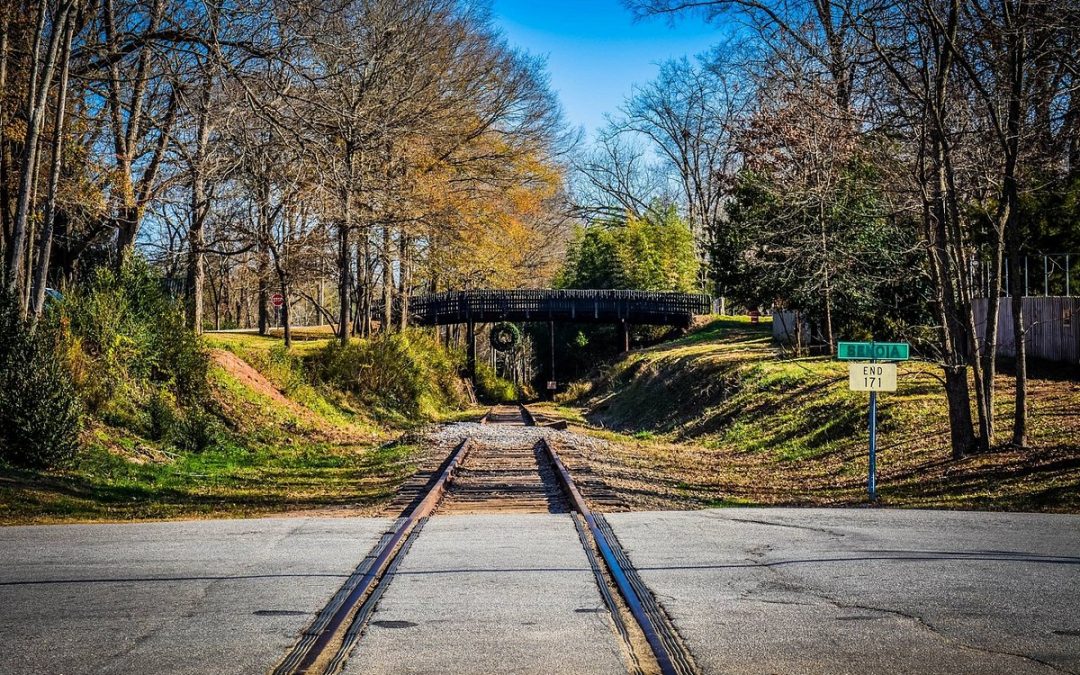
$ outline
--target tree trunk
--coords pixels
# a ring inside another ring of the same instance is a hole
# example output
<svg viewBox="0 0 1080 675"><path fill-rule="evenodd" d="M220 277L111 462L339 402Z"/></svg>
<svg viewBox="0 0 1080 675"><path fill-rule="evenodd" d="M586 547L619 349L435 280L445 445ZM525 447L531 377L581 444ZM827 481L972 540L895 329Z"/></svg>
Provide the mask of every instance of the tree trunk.
<svg viewBox="0 0 1080 675"><path fill-rule="evenodd" d="M290 349L292 345L291 326L289 291L289 283L286 275L279 271L279 287L283 300L281 308L281 321L283 329L284 343L286 349Z"/></svg>
<svg viewBox="0 0 1080 675"><path fill-rule="evenodd" d="M1010 252L1010 274L1015 280L1011 298L1013 314L1013 336L1015 348L1015 406L1012 445L1021 448L1026 448L1028 444L1027 433L1027 373L1026 350L1026 327L1023 306L1023 298L1018 276L1021 272L1019 246L1015 250Z"/></svg>
<svg viewBox="0 0 1080 675"><path fill-rule="evenodd" d="M11 239L12 218L9 209L8 170L9 153L7 140L0 132L0 255L0 259L6 259L6 251ZM0 76L0 130L6 129L7 109L4 104L7 96L7 72L8 68L10 12L5 10L0 18Z"/></svg>
<svg viewBox="0 0 1080 675"><path fill-rule="evenodd" d="M938 166L933 170L937 177L931 184L933 200L923 205L925 234L928 246L928 258L935 295L934 305L938 315L941 348L946 385L953 459L961 459L977 445L971 412L965 352L967 343L961 308L958 304L954 278L955 268L948 247L949 228L946 222L950 212L943 204L948 186L942 177L944 169L940 159L941 147L935 147Z"/></svg>
<svg viewBox="0 0 1080 675"><path fill-rule="evenodd" d="M269 326L269 254L264 243L260 242L257 258L258 291L257 295L258 323L259 335L268 336Z"/></svg>
<svg viewBox="0 0 1080 675"><path fill-rule="evenodd" d="M120 269L130 253L133 250L139 227L139 206L132 204L126 204L119 207L114 221L117 231L117 242L115 266Z"/></svg>
<svg viewBox="0 0 1080 675"><path fill-rule="evenodd" d="M353 323L351 334L357 337L363 337L363 322L361 318L364 312L365 276L365 263L362 242L358 239L353 244L356 263L353 299Z"/></svg>
<svg viewBox="0 0 1080 675"><path fill-rule="evenodd" d="M193 209L191 216L193 222L188 234L188 259L186 285L187 297L187 314L188 326L197 334L201 334L203 330L203 321L204 305L203 300L205 276L203 249L205 243L204 239L203 216ZM193 189L192 202L202 201L200 191Z"/></svg>
<svg viewBox="0 0 1080 675"><path fill-rule="evenodd" d="M37 222L36 218L31 218L27 232L24 271L23 277L19 285L21 292L19 300L21 317L27 317L31 306L32 283L35 260L35 242L37 238L36 226ZM40 159L41 149L40 147L34 152L37 158L31 183L32 187L30 202L33 205L38 203L38 187L40 179L40 171L42 163ZM41 140L39 136L39 145Z"/></svg>
<svg viewBox="0 0 1080 675"><path fill-rule="evenodd" d="M408 305L409 287L411 283L411 266L410 253L411 245L409 235L403 230L399 233L399 302L400 308L399 327L403 332L408 326Z"/></svg>
<svg viewBox="0 0 1080 675"><path fill-rule="evenodd" d="M828 252L828 244L826 222L823 202L818 200L818 215L821 239L824 307L825 336L829 354L835 353L835 344L833 330L832 307L832 293Z"/></svg>
<svg viewBox="0 0 1080 675"><path fill-rule="evenodd" d="M944 370L945 380L945 388L948 405L950 424L951 443L953 450L953 459L962 459L975 444L975 433L971 415L971 405L967 371L965 366L946 366Z"/></svg>
<svg viewBox="0 0 1080 675"><path fill-rule="evenodd" d="M209 209L206 181L205 161L210 138L210 96L213 85L213 76L207 64L197 115L197 135L196 146L191 168L192 175L191 186L190 225L188 237L187 302L187 315L189 326L197 334L201 334L203 329L204 302L203 298L205 275L204 262L205 224Z"/></svg>
<svg viewBox="0 0 1080 675"><path fill-rule="evenodd" d="M383 276L382 288L383 292L382 333L387 333L391 330L393 318L393 276L391 266L391 249L392 243L390 225L384 225L383 230L382 262Z"/></svg>
<svg viewBox="0 0 1080 675"><path fill-rule="evenodd" d="M374 276L370 237L370 232L366 226L363 232L363 256L362 260L364 280L362 292L363 306L363 315L362 336L369 339L372 334L372 288Z"/></svg>
<svg viewBox="0 0 1080 675"><path fill-rule="evenodd" d="M339 330L338 339L342 345L347 343L349 336L351 292L351 254L348 221L351 219L347 216L339 223L338 232L339 298ZM351 207L351 190L345 198L347 215Z"/></svg>
<svg viewBox="0 0 1080 675"><path fill-rule="evenodd" d="M37 170L38 160L37 152L45 114L46 105L64 24L71 2L61 2L53 19L53 27L43 62L42 51L48 3L40 2L30 55L31 65L26 99L27 119L15 214L7 255L6 278L5 282L9 292L16 292L22 284L24 260L29 245L27 240L30 223L31 197L34 189L33 180Z"/></svg>
<svg viewBox="0 0 1080 675"><path fill-rule="evenodd" d="M995 387L997 345L997 335L999 322L1005 223L1003 219L999 217L997 225L997 236L995 240L990 267L990 286L988 294L983 339L982 362L983 386L983 397L986 402L987 413L986 428L986 445L993 446L994 426L993 404Z"/></svg>
<svg viewBox="0 0 1080 675"><path fill-rule="evenodd" d="M193 172L191 199L191 222L188 234L188 254L186 284L187 299L186 306L188 326L197 334L201 334L203 329L204 304L203 300L205 279L204 252L205 238L204 227L206 214L205 207L206 200L204 178L200 167L195 166ZM197 153L196 164L200 161ZM217 311L215 301L215 316ZM200 131L200 137L204 132Z"/></svg>
<svg viewBox="0 0 1080 675"><path fill-rule="evenodd" d="M1025 65L1027 61L1026 20L1028 4L1023 3L1015 10L1011 9L1006 13L1020 24L1019 29L1014 21L1008 39L1010 89L1005 150L1004 193L1008 214L1006 226L1010 244L1010 263L1012 278L1018 281L1022 237L1020 217L1019 188L1017 173L1024 108L1023 104ZM1022 448L1027 447L1027 388L1026 329L1022 297L1019 291L1019 283L1014 283L1014 290L1012 294L1013 330L1015 349L1015 387L1013 445Z"/></svg>
<svg viewBox="0 0 1080 675"><path fill-rule="evenodd" d="M946 320L952 332L950 364L955 365L964 364L970 367L974 381L980 436L972 436L972 446L959 452L967 453L975 445L988 450L987 426L989 418L980 358L980 349L970 290L966 281L970 259L967 253L961 223L950 144L939 119L937 140L938 156L939 231L943 251L942 268L946 274ZM966 428L969 422L958 420L962 428ZM970 393L966 391L965 395L970 400Z"/></svg>
<svg viewBox="0 0 1080 675"><path fill-rule="evenodd" d="M338 262L339 324L338 339L343 346L349 339L351 305L352 297L351 290L352 282L350 238L354 217L353 210L355 154L356 150L354 143L350 140L345 143L346 182L341 192L342 204L342 215L338 230Z"/></svg>
<svg viewBox="0 0 1080 675"><path fill-rule="evenodd" d="M32 288L31 321L36 323L43 310L56 216L56 201L63 154L63 141L65 129L67 99L70 65L70 52L73 28L71 19L64 22L63 31L64 35L61 56L61 68L52 146L51 164L44 222L41 234Z"/></svg>

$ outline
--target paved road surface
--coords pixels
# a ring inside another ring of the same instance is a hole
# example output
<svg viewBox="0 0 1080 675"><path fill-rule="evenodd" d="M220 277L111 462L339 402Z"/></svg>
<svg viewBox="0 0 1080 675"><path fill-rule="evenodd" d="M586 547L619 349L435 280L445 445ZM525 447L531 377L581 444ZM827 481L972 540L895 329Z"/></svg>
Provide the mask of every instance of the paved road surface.
<svg viewBox="0 0 1080 675"><path fill-rule="evenodd" d="M368 632L359 642L345 670L349 675L408 673L617 673L626 671L592 572L570 517L566 514L522 514L518 515L464 515L432 518L423 529L374 613Z"/></svg>
<svg viewBox="0 0 1080 675"><path fill-rule="evenodd" d="M623 545L674 620L701 666L709 673L967 673L1080 672L1080 516L869 510L732 509L707 511L614 514L608 517ZM389 524L381 519L266 519L117 525L0 528L0 673L261 673L275 663ZM619 643L595 611L600 601L569 517L547 515L441 516L429 521L372 619L378 622L360 641L349 671L485 672L496 662L521 672L620 672ZM454 592L438 586L449 579L458 584ZM557 640L572 636L564 649Z"/></svg>
<svg viewBox="0 0 1080 675"><path fill-rule="evenodd" d="M614 514L607 517L633 562L676 623L702 668L711 673L1029 673L1080 672L1080 516L875 510L773 509L729 509L692 512Z"/></svg>
<svg viewBox="0 0 1080 675"><path fill-rule="evenodd" d="M111 525L0 527L0 673L67 675L83 673L261 673L283 656L300 632L367 553L391 521L383 519L260 519Z"/></svg>

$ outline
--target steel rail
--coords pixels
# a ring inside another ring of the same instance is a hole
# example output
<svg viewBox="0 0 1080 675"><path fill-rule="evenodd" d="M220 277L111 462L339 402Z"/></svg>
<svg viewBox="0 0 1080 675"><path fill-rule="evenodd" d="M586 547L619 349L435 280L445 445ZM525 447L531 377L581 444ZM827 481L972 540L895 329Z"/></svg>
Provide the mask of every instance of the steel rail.
<svg viewBox="0 0 1080 675"><path fill-rule="evenodd" d="M471 438L465 438L458 444L435 481L421 500L378 548L379 553L344 600L339 601L331 617L320 621L308 630L319 630L316 639L301 640L274 671L274 675L305 675L321 664L324 673L333 673L340 667L361 631L385 587L381 582L395 570L425 521L434 512L453 480L455 472L465 459L473 443ZM672 675L694 671L693 666L680 668L675 662L647 610L641 596L649 590L628 576L629 560L617 544L613 546L603 525L591 511L558 454L546 439L540 439L541 443L571 504L587 525L614 583L645 638L662 673ZM519 403L518 408L524 425L535 426L535 419L527 407ZM497 424L492 408L481 420L482 424ZM337 640L341 641L327 662L327 650Z"/></svg>
<svg viewBox="0 0 1080 675"><path fill-rule="evenodd" d="M399 525L391 538L371 565L360 582L347 597L307 650L295 669L283 666L274 671L275 675L306 674L319 661L327 647L338 635L339 630L356 609L359 602L367 596L388 566L395 559L399 545L421 519L430 515L442 497L455 470L471 447L471 439L467 438L460 442L443 470L424 498Z"/></svg>
<svg viewBox="0 0 1080 675"><path fill-rule="evenodd" d="M325 669L325 673L335 673L339 672L379 601L387 585L380 583L370 593L358 610L352 622L346 631L341 644L336 653ZM419 535L428 517L420 519L402 544L398 553L390 563L384 576L393 577L398 567Z"/></svg>
<svg viewBox="0 0 1080 675"><path fill-rule="evenodd" d="M545 439L541 441L566 491L570 496L574 507L585 520L615 583L653 652L663 675L676 675L680 672L675 666L640 598L627 576L607 537L598 525L596 520L565 466L550 444Z"/></svg>
<svg viewBox="0 0 1080 675"><path fill-rule="evenodd" d="M535 418L532 413L524 404L518 403L518 405L523 422L525 426L536 426Z"/></svg>

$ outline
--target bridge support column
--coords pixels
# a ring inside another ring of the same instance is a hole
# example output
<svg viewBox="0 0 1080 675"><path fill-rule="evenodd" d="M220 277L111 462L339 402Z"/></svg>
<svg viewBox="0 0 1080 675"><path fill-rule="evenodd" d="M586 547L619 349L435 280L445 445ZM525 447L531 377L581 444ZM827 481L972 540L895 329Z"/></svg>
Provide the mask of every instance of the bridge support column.
<svg viewBox="0 0 1080 675"><path fill-rule="evenodd" d="M556 383L555 370L555 338L554 321L549 321L550 358L550 367L548 381L550 383ZM547 392L549 399L553 400L555 395L555 390L549 388Z"/></svg>
<svg viewBox="0 0 1080 675"><path fill-rule="evenodd" d="M470 319L467 323L467 333L466 338L467 360L466 367L470 378L475 381L476 373L476 353L475 330L475 322Z"/></svg>
<svg viewBox="0 0 1080 675"><path fill-rule="evenodd" d="M623 320L620 320L620 326L623 348L623 352L625 353L630 351L630 341L629 326L624 318Z"/></svg>

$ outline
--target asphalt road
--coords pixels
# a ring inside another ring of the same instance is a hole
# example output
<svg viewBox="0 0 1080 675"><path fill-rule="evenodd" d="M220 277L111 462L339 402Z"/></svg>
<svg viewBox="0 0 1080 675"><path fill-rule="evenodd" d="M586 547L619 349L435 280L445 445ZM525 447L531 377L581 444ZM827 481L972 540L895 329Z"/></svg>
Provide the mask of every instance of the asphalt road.
<svg viewBox="0 0 1080 675"><path fill-rule="evenodd" d="M398 570L346 665L346 675L410 673L578 673L625 673L619 643L613 636L605 605L569 514L486 515L441 516L429 520Z"/></svg>
<svg viewBox="0 0 1080 675"><path fill-rule="evenodd" d="M731 509L727 510L614 514L607 517L641 574L673 619L699 664L708 673L1025 673L1080 672L1080 516L869 510ZM261 519L230 521L0 528L0 673L263 673L279 659L389 524L382 519ZM568 516L531 515L439 516L427 522L348 663L349 672L620 672L619 644L599 612L599 598Z"/></svg>
<svg viewBox="0 0 1080 675"><path fill-rule="evenodd" d="M1080 672L1080 516L883 510L769 509L729 509L689 512L612 514L607 518L644 579L672 617L701 666L709 673L1031 673Z"/></svg>
<svg viewBox="0 0 1080 675"><path fill-rule="evenodd" d="M0 527L0 673L70 675L85 673L262 673L285 654L297 636L371 548L391 521L383 519L254 519L111 525Z"/></svg>

